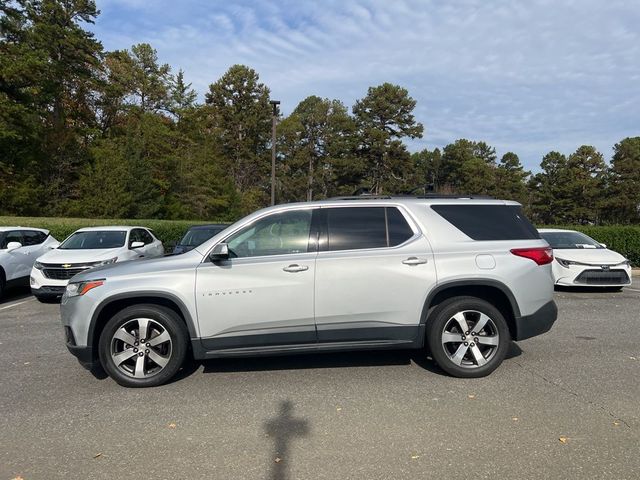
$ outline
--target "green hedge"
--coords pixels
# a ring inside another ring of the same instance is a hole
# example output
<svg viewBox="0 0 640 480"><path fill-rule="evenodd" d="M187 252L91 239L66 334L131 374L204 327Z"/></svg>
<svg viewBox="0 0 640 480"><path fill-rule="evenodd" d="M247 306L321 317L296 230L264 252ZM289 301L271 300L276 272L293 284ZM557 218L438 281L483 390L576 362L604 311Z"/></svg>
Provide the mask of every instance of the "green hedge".
<svg viewBox="0 0 640 480"><path fill-rule="evenodd" d="M608 248L617 252L623 255L630 260L633 266L640 266L640 226L594 226L571 225L567 226L552 226L545 228L560 228L576 230L582 232L600 242L606 244Z"/></svg>
<svg viewBox="0 0 640 480"><path fill-rule="evenodd" d="M216 222L159 220L149 219L142 220L120 219L95 219L73 218L38 217L4 217L0 216L0 225L5 226L11 226L36 227L49 230L55 238L61 241L76 230L83 227L114 225L120 225L143 226L152 229L157 237L167 246L175 245L191 225L210 223Z"/></svg>

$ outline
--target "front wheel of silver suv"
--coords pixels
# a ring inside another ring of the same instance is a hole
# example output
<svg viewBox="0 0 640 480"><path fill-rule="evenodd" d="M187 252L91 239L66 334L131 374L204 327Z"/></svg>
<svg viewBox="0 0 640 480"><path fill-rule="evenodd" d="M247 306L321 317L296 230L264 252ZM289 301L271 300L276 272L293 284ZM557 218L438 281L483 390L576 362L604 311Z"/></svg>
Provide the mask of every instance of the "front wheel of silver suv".
<svg viewBox="0 0 640 480"><path fill-rule="evenodd" d="M501 364L506 355L510 342L510 335L507 323L501 312L491 303L476 297L457 297L446 300L433 311L427 326L427 340L432 357L444 371L456 377L471 378L482 377L490 374Z"/></svg>
<svg viewBox="0 0 640 480"><path fill-rule="evenodd" d="M107 323L100 336L99 345L99 355L101 363L106 372L119 384L126 387L149 387L161 385L170 380L178 371L186 358L188 337L184 322L171 310L161 306L149 304L130 306L115 314Z"/></svg>

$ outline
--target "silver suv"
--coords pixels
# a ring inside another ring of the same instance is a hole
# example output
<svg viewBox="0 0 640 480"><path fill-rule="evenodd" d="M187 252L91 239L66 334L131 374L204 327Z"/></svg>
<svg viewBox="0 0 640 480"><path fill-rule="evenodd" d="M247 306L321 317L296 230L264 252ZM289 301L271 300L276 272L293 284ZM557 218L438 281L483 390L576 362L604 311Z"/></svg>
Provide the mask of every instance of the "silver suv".
<svg viewBox="0 0 640 480"><path fill-rule="evenodd" d="M519 203L487 199L427 197L359 197L277 206L256 211L185 254L91 269L73 277L63 297L61 309L68 349L85 365L99 363L117 383L130 387L156 386L174 377L188 355L196 359L370 349L425 349L443 370L458 377L481 377L489 374L503 361L511 340L522 340L548 331L557 317L551 273L552 250L522 213Z"/></svg>

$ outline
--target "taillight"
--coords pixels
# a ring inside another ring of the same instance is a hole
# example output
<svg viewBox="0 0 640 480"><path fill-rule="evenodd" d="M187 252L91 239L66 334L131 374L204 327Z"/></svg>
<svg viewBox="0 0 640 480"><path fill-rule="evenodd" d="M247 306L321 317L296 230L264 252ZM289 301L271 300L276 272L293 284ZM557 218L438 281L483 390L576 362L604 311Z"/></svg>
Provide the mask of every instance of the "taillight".
<svg viewBox="0 0 640 480"><path fill-rule="evenodd" d="M549 247L540 247L536 248L526 248L512 249L511 253L518 256L532 260L539 265L543 265L551 263L553 260L553 250Z"/></svg>

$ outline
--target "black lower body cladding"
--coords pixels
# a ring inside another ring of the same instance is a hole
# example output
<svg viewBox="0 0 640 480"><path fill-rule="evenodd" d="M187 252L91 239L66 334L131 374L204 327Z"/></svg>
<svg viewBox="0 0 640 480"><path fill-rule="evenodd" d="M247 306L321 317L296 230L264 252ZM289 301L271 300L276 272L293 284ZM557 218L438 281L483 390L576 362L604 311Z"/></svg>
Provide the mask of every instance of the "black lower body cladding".
<svg viewBox="0 0 640 480"><path fill-rule="evenodd" d="M522 340L546 333L550 330L557 318L558 311L555 303L552 299L531 315L528 315L515 318L516 334L515 340Z"/></svg>

